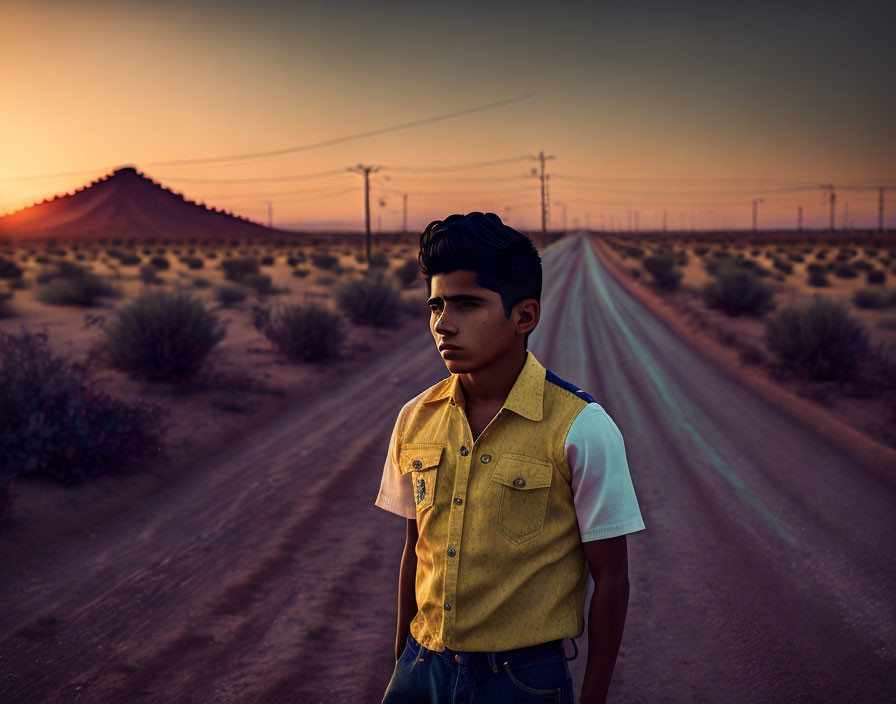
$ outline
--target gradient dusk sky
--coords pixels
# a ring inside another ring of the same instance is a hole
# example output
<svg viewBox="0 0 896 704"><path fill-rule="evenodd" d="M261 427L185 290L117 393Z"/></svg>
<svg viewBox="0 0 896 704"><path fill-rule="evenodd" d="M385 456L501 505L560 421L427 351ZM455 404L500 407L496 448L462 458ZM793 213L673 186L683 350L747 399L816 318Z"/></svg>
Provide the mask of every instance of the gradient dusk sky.
<svg viewBox="0 0 896 704"><path fill-rule="evenodd" d="M530 154L547 153L552 224L626 228L637 217L640 230L659 227L665 210L669 226L749 228L756 197L760 227L795 227L798 206L802 206L804 227L826 227L829 213L820 184L836 185L836 226L877 227L879 187L884 187L885 226L896 227L896 2L501 2L269 2L0 0L0 215L71 190L125 164L186 195L266 223L270 205L275 226L359 229L363 227L363 177L346 169L358 163L383 167L370 178L373 228L401 228L405 193L410 230L454 212L494 211L523 231L540 224L539 188ZM322 146L315 145L504 101L504 105ZM209 160L310 146L274 156Z"/></svg>

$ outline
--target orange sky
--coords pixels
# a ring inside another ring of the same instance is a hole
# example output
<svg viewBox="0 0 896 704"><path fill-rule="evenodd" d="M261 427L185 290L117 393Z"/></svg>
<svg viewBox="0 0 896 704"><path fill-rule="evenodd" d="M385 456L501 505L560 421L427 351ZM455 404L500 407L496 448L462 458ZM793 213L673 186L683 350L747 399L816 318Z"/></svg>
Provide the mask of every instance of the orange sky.
<svg viewBox="0 0 896 704"><path fill-rule="evenodd" d="M538 182L529 175L536 162L523 159L499 165L456 169L450 167L546 152L557 157L549 162L552 226L579 225L633 227L636 211L640 229L661 226L663 210L671 227L750 227L752 199L761 197L759 227L794 227L799 204L807 227L826 226L829 212L818 183L838 186L836 226L877 227L878 185L886 186L886 225L896 227L896 143L893 130L894 47L887 33L893 25L891 3L869 2L850 6L759 4L721 11L714 3L640 3L598 8L592 3L561 2L550 8L527 3L377 4L354 2L253 3L29 2L16 5L0 0L0 214L71 189L126 163L182 193L266 223L270 202L275 225L363 228L363 178L345 169L359 163L380 165L372 190L373 227L400 228L406 192L410 230L453 212L494 211L522 230L540 223ZM524 95L532 96L501 107L343 143L273 157L184 166L168 162L266 151L311 144L450 113ZM334 171L314 178L284 178Z"/></svg>

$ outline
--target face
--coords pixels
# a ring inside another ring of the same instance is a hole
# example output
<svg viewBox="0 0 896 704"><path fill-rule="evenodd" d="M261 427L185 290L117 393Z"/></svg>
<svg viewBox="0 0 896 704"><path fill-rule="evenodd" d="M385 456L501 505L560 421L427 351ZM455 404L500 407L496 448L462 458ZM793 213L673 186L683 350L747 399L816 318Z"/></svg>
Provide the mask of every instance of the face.
<svg viewBox="0 0 896 704"><path fill-rule="evenodd" d="M508 353L516 345L522 346L524 334L534 328L538 320L538 302L534 299L526 299L514 305L509 320L505 316L500 294L476 284L477 271L458 270L444 274L437 274L432 277L430 298L428 302L431 311L430 328L438 348L445 344L461 348L440 350L441 355L450 373L469 373Z"/></svg>

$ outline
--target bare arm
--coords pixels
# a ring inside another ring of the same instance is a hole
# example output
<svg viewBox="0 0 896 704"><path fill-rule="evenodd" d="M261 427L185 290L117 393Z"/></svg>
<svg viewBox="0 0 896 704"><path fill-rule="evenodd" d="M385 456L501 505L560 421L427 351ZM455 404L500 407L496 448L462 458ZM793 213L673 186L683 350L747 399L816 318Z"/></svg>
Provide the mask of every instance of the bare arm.
<svg viewBox="0 0 896 704"><path fill-rule="evenodd" d="M418 536L416 519L407 519L407 525L406 542L402 556L399 579L398 604L398 616L395 649L396 661L399 659L405 647L411 621L417 613L417 604L415 590L417 559L415 550Z"/></svg>
<svg viewBox="0 0 896 704"><path fill-rule="evenodd" d="M584 542L584 548L586 557L595 586L590 605L588 624L588 655L579 704L605 704L608 691L622 637L628 602L629 589L626 536Z"/></svg>

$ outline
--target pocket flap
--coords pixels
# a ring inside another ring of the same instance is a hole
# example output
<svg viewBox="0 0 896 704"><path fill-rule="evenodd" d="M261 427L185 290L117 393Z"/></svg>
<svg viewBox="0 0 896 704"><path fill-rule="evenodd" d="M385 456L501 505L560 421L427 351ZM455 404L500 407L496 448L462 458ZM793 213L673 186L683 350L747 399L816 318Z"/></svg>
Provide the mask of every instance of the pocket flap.
<svg viewBox="0 0 896 704"><path fill-rule="evenodd" d="M444 445L437 443L409 443L401 445L399 452L399 473L404 474L413 471L420 471L437 466L439 464Z"/></svg>
<svg viewBox="0 0 896 704"><path fill-rule="evenodd" d="M493 480L511 488L524 490L550 487L552 480L552 464L546 461L521 455L502 454L497 461L492 476Z"/></svg>

